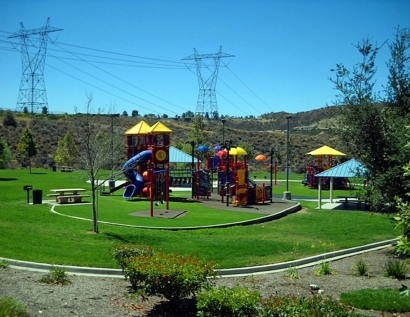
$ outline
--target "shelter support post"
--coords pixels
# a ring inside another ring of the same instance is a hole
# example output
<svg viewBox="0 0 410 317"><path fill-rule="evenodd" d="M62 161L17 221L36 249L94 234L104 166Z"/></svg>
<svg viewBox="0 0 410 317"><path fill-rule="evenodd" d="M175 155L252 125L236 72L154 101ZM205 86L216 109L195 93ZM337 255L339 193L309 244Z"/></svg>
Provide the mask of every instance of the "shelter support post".
<svg viewBox="0 0 410 317"><path fill-rule="evenodd" d="M318 208L321 209L322 193L321 189L323 188L321 188L322 182L322 177L318 177Z"/></svg>

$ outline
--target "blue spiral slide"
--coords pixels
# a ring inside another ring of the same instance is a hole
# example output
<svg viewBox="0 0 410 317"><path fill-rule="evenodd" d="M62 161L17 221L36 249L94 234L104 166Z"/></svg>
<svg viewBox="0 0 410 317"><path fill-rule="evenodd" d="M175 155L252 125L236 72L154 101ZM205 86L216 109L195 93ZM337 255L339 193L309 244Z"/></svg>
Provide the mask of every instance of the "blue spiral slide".
<svg viewBox="0 0 410 317"><path fill-rule="evenodd" d="M146 150L139 153L127 161L123 166L122 171L131 183L131 184L126 187L123 196L125 198L131 198L136 195L140 193L143 188L144 184L144 180L142 175L135 171L134 169L139 163L143 163L147 161L152 159L152 150Z"/></svg>

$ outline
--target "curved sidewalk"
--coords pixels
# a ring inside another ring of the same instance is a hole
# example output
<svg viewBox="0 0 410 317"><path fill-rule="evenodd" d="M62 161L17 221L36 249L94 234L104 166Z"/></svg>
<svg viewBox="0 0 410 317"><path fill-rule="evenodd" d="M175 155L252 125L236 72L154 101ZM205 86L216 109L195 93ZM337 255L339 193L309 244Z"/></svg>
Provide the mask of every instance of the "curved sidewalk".
<svg viewBox="0 0 410 317"><path fill-rule="evenodd" d="M333 261L360 254L385 248L391 245L397 241L397 239L393 239L342 250L331 252L310 257L292 261L266 265L247 267L217 270L219 276L224 277L243 276L273 273L283 271L290 268L301 268L315 265L320 263L325 260L328 261ZM63 269L68 273L80 275L111 277L124 277L123 271L119 269L98 268L58 265L53 265L42 263L16 260L3 258L2 260L7 261L13 268L40 271L48 271L56 268Z"/></svg>

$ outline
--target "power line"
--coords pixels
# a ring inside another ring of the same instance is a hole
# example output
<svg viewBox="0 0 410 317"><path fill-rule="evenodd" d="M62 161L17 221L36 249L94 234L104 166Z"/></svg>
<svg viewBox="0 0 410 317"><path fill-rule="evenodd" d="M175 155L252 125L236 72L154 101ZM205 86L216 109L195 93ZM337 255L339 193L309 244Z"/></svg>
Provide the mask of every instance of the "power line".
<svg viewBox="0 0 410 317"><path fill-rule="evenodd" d="M154 95L130 83L115 75L114 75L107 71L89 62L85 61L86 62L92 66L103 72L108 75L124 83L129 85L134 88L135 88L151 96L169 104L182 110L187 110L183 108L164 99ZM146 100L140 97L138 97L130 93L129 94L148 103L162 108L161 106L157 105ZM126 91L117 87L113 86L115 88L126 93L128 93ZM101 81L102 81L102 80L93 76L91 77L93 77ZM75 54L71 52L68 53L75 55ZM108 84L107 82L103 81L105 83ZM79 70L78 68L75 69ZM92 75L87 74L90 76Z"/></svg>
<svg viewBox="0 0 410 317"><path fill-rule="evenodd" d="M234 73L233 72L225 63L224 64L229 71L246 87L249 91L263 103L272 110L273 113L273 109L263 100L247 85Z"/></svg>

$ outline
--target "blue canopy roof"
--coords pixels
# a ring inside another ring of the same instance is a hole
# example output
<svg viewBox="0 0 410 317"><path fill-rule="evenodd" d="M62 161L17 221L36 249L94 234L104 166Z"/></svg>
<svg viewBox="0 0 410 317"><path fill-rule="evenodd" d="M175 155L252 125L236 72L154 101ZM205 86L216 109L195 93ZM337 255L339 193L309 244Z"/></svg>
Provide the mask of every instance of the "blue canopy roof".
<svg viewBox="0 0 410 317"><path fill-rule="evenodd" d="M170 163L192 163L192 156L172 146L171 145L169 150L170 154ZM197 158L194 157L194 163L198 162L197 161Z"/></svg>
<svg viewBox="0 0 410 317"><path fill-rule="evenodd" d="M368 173L369 172L367 168L361 163L355 159L351 159L351 160L345 162L341 164L327 170L323 172L316 174L315 177L341 177L345 178L358 177L364 177L366 173Z"/></svg>

